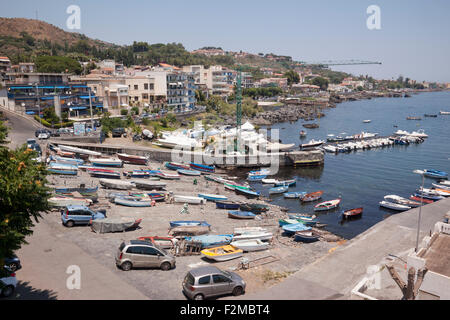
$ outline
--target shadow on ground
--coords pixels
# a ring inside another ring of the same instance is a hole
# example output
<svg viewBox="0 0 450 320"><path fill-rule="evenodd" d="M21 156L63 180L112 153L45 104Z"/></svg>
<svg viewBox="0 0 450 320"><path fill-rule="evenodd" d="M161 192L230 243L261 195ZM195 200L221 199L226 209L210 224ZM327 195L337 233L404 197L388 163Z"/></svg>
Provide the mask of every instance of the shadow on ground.
<svg viewBox="0 0 450 320"><path fill-rule="evenodd" d="M10 297L9 300L57 300L57 293L51 290L45 290L37 289L29 285L29 282L25 282L19 281L13 296Z"/></svg>

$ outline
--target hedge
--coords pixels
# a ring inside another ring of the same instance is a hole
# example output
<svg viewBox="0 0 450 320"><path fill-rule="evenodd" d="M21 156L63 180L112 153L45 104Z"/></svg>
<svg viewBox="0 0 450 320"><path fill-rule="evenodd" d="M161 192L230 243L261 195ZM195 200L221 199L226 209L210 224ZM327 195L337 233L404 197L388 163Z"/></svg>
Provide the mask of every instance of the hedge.
<svg viewBox="0 0 450 320"><path fill-rule="evenodd" d="M35 115L34 117L36 121L41 122L45 127L52 128L52 127L51 123L44 119L38 117L40 116ZM73 125L74 121L68 121L70 122L61 123L57 123L53 125L53 128L57 128L56 129L64 127L68 127Z"/></svg>

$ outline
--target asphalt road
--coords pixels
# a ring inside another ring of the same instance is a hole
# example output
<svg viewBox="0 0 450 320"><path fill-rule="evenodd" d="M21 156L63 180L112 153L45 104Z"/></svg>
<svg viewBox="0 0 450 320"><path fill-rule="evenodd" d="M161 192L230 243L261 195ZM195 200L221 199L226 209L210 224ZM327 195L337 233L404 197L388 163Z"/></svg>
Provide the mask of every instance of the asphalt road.
<svg viewBox="0 0 450 320"><path fill-rule="evenodd" d="M32 119L26 118L26 116L21 116L0 107L7 119L7 125L10 129L8 136L8 140L12 142L8 145L11 148L15 148L25 143L27 139L31 138L35 138L35 130L39 128L39 124L34 122Z"/></svg>

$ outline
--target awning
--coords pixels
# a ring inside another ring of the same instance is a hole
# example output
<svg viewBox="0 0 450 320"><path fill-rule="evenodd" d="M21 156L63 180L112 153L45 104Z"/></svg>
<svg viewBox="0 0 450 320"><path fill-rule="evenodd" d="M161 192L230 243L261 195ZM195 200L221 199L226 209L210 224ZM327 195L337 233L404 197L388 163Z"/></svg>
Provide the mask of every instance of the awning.
<svg viewBox="0 0 450 320"><path fill-rule="evenodd" d="M80 99L89 99L89 96L79 96ZM95 96L91 96L91 99L97 98Z"/></svg>
<svg viewBox="0 0 450 320"><path fill-rule="evenodd" d="M79 107L72 107L70 108L71 112L73 110L83 110L87 109L87 107L83 107L81 106Z"/></svg>

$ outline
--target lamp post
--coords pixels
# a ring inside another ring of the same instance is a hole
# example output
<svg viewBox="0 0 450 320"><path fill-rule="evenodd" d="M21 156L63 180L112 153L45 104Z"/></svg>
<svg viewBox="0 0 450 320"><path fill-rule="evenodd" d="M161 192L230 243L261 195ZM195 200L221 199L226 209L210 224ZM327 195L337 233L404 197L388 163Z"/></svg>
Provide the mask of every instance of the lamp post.
<svg viewBox="0 0 450 320"><path fill-rule="evenodd" d="M418 249L419 237L420 228L421 216L421 211L423 204L423 198L424 180L424 171L422 170L414 170L413 172L422 176L422 186L420 195L421 201L420 207L419 210L418 225L416 239L416 244L415 251L417 254Z"/></svg>
<svg viewBox="0 0 450 320"><path fill-rule="evenodd" d="M40 104L38 92L38 84L36 81L35 85L36 83L36 98L38 109L38 115L40 123L40 127L42 127L42 123L40 111Z"/></svg>

